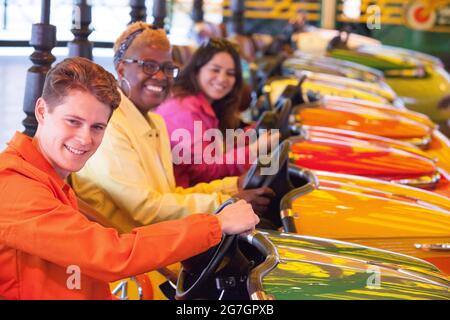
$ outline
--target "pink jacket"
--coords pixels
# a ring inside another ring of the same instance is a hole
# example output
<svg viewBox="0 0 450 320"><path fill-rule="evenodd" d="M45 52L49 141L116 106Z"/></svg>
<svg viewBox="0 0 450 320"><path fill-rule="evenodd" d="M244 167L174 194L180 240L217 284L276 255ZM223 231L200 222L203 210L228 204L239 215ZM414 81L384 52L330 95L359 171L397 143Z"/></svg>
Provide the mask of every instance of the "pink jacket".
<svg viewBox="0 0 450 320"><path fill-rule="evenodd" d="M172 153L174 160L174 172L177 186L188 187L201 182L208 182L215 179L221 179L228 176L234 176L242 174L249 167L248 160L248 148L240 149L241 157L245 154L245 160L246 164L238 164L236 160L238 153L237 147L227 153L234 153L234 163L227 164L226 160L227 154L223 153L223 140L213 147L211 141L202 139L205 132L209 129L218 129L219 122L212 107L203 94L199 94L180 98L171 98L167 100L157 108L155 112L161 115L165 121L171 141ZM185 139L176 136L181 131L173 132L177 129L186 129L182 132L189 135L191 139ZM206 157L201 155L207 155L211 154L214 158L213 163L205 163ZM183 160L181 164L177 163L177 155L181 155L185 159L189 159L190 161ZM187 154L180 152L182 148L186 150L191 150ZM221 154L213 152L218 149Z"/></svg>

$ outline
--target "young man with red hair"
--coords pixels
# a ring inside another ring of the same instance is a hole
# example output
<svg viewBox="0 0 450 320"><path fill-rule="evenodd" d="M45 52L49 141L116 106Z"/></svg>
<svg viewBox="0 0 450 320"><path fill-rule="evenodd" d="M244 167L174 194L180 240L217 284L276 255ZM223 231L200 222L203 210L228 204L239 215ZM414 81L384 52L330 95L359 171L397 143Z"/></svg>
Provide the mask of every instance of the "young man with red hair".
<svg viewBox="0 0 450 320"><path fill-rule="evenodd" d="M36 103L35 113L38 123L37 134L33 139L17 132L0 156L0 297L7 299L110 299L109 282L150 271L187 258L205 251L219 242L223 234L234 234L246 232L253 229L258 220L250 205L242 201L227 207L218 215L204 214L191 215L186 218L133 229L130 233L120 235L116 229L104 227L87 219L78 209L76 196L65 180L71 172L79 171L100 145L105 129L113 111L120 104L120 95L117 90L114 77L101 67L84 58L70 58L59 63L48 73L41 98ZM81 277L75 286L70 281L74 271Z"/></svg>

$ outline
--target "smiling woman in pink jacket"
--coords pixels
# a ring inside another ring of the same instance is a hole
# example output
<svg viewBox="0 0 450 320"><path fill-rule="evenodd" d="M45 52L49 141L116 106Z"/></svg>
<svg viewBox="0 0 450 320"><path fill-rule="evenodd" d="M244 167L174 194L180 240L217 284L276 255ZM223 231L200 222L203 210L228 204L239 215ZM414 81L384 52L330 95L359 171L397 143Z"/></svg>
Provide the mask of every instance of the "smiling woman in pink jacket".
<svg viewBox="0 0 450 320"><path fill-rule="evenodd" d="M239 175L249 168L248 153L248 147L243 147L241 155L245 155L246 162L237 161L238 147L226 150L224 140L220 141L204 139L204 134L210 129L219 129L224 138L226 129L236 129L239 123L238 108L240 101L242 82L242 74L239 54L228 40L211 39L208 43L199 48L176 80L173 90L173 97L162 104L156 110L165 120L171 141L175 163L178 155L190 160L176 163L174 167L177 185L187 187L200 182L206 182L228 176ZM191 137L188 139L176 138L175 129L183 129ZM183 152L179 155L175 151L177 146L181 149L189 150L188 155ZM227 161L227 153L234 153L233 157L236 161ZM214 141L214 149L212 153L208 152L208 146ZM207 158L208 154L212 154L215 161Z"/></svg>

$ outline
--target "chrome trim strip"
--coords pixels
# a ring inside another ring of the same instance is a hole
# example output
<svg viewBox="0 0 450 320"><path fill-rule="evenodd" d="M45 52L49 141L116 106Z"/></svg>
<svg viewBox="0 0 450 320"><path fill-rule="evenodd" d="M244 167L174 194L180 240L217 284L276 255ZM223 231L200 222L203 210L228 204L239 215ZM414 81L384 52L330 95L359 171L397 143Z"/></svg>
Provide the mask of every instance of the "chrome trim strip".
<svg viewBox="0 0 450 320"><path fill-rule="evenodd" d="M258 291L251 294L250 299L253 300L275 300L273 296L265 293L264 291Z"/></svg>
<svg viewBox="0 0 450 320"><path fill-rule="evenodd" d="M432 140L431 135L427 135L421 138L402 139L400 140L404 142L410 143L421 148L422 149L427 149L429 146Z"/></svg>
<svg viewBox="0 0 450 320"><path fill-rule="evenodd" d="M250 271L247 281L247 287L249 295L251 300L273 300L274 297L265 293L262 283L263 278L280 263L280 258L277 250L273 243L269 241L267 237L258 231L254 231L251 235L246 237L246 240L251 240L250 244L252 245L266 257L265 261Z"/></svg>
<svg viewBox="0 0 450 320"><path fill-rule="evenodd" d="M293 213L291 208L285 208L287 209L283 209L280 211L280 215L282 219L284 218L293 216Z"/></svg>
<svg viewBox="0 0 450 320"><path fill-rule="evenodd" d="M437 172L430 176L423 176L416 178L408 179L392 180L392 182L408 185L416 187L433 187L437 184L438 184L441 178L441 176L439 172Z"/></svg>
<svg viewBox="0 0 450 320"><path fill-rule="evenodd" d="M413 245L415 248L420 249L426 251L450 251L450 243L442 243L424 244L417 243Z"/></svg>
<svg viewBox="0 0 450 320"><path fill-rule="evenodd" d="M384 70L384 75L387 77L393 77L422 78L426 77L427 73L424 67L417 67L419 68L409 69L394 69Z"/></svg>

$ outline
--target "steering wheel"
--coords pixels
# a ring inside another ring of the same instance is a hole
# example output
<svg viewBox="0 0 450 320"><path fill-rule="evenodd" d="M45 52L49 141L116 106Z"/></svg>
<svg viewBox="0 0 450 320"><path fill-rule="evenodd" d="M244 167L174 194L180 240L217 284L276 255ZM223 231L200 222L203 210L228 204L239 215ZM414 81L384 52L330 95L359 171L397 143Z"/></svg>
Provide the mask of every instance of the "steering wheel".
<svg viewBox="0 0 450 320"><path fill-rule="evenodd" d="M236 235L223 235L220 243L201 254L190 258L182 262L182 269L178 278L176 292L176 300L186 300L191 299L202 289L209 278L216 272L228 251L231 247L237 247L232 245L237 242L238 236ZM227 206L237 201L236 199L232 198L219 205L221 206L214 212L216 214L223 210Z"/></svg>
<svg viewBox="0 0 450 320"><path fill-rule="evenodd" d="M252 115L252 119L256 120L256 119L260 118L265 111L279 111L280 107L285 101L287 99L291 100L292 106L305 103L305 99L303 97L303 91L302 86L307 77L306 73L299 76L297 84L293 85L291 84L286 86L281 94L272 105L270 95L270 90L264 90L262 87L261 90L253 90L257 97L253 99L253 102L251 107ZM314 101L319 99L316 97L308 97L308 102ZM270 81L266 80L264 83L270 87ZM253 76L256 77L256 74Z"/></svg>
<svg viewBox="0 0 450 320"><path fill-rule="evenodd" d="M286 141L280 144L271 154L269 159L266 159L264 165L260 160L251 166L246 175L243 182L243 189L250 189L263 187L267 187L272 186L276 178L288 178L288 172L282 172L283 169L287 168L288 161L289 147L290 149L289 143ZM269 172L268 167L274 163L277 164L278 169L274 172Z"/></svg>
<svg viewBox="0 0 450 320"><path fill-rule="evenodd" d="M289 122L292 108L292 104L289 99L285 99L280 103L278 104L277 108L272 111L267 111L262 114L260 118L257 122L255 127L256 133L263 129L269 130L272 129L276 129L280 130L280 141L283 141L289 138L292 134Z"/></svg>
<svg viewBox="0 0 450 320"><path fill-rule="evenodd" d="M278 229L281 225L281 221L279 213L280 207L280 202L283 196L294 188L289 178L288 165L290 145L288 141L283 141L271 154L269 160L264 164L259 160L258 162L252 165L244 179L243 186L244 189L250 189L264 187L269 187L277 194L269 206L268 214L260 218L260 224L256 227L268 229ZM271 172L273 168L275 171Z"/></svg>
<svg viewBox="0 0 450 320"><path fill-rule="evenodd" d="M351 34L352 28L349 26L346 26L342 27L338 34L329 41L327 48L328 51L331 51L335 49L348 49L348 44L349 38ZM346 38L343 38L344 33L346 36Z"/></svg>

